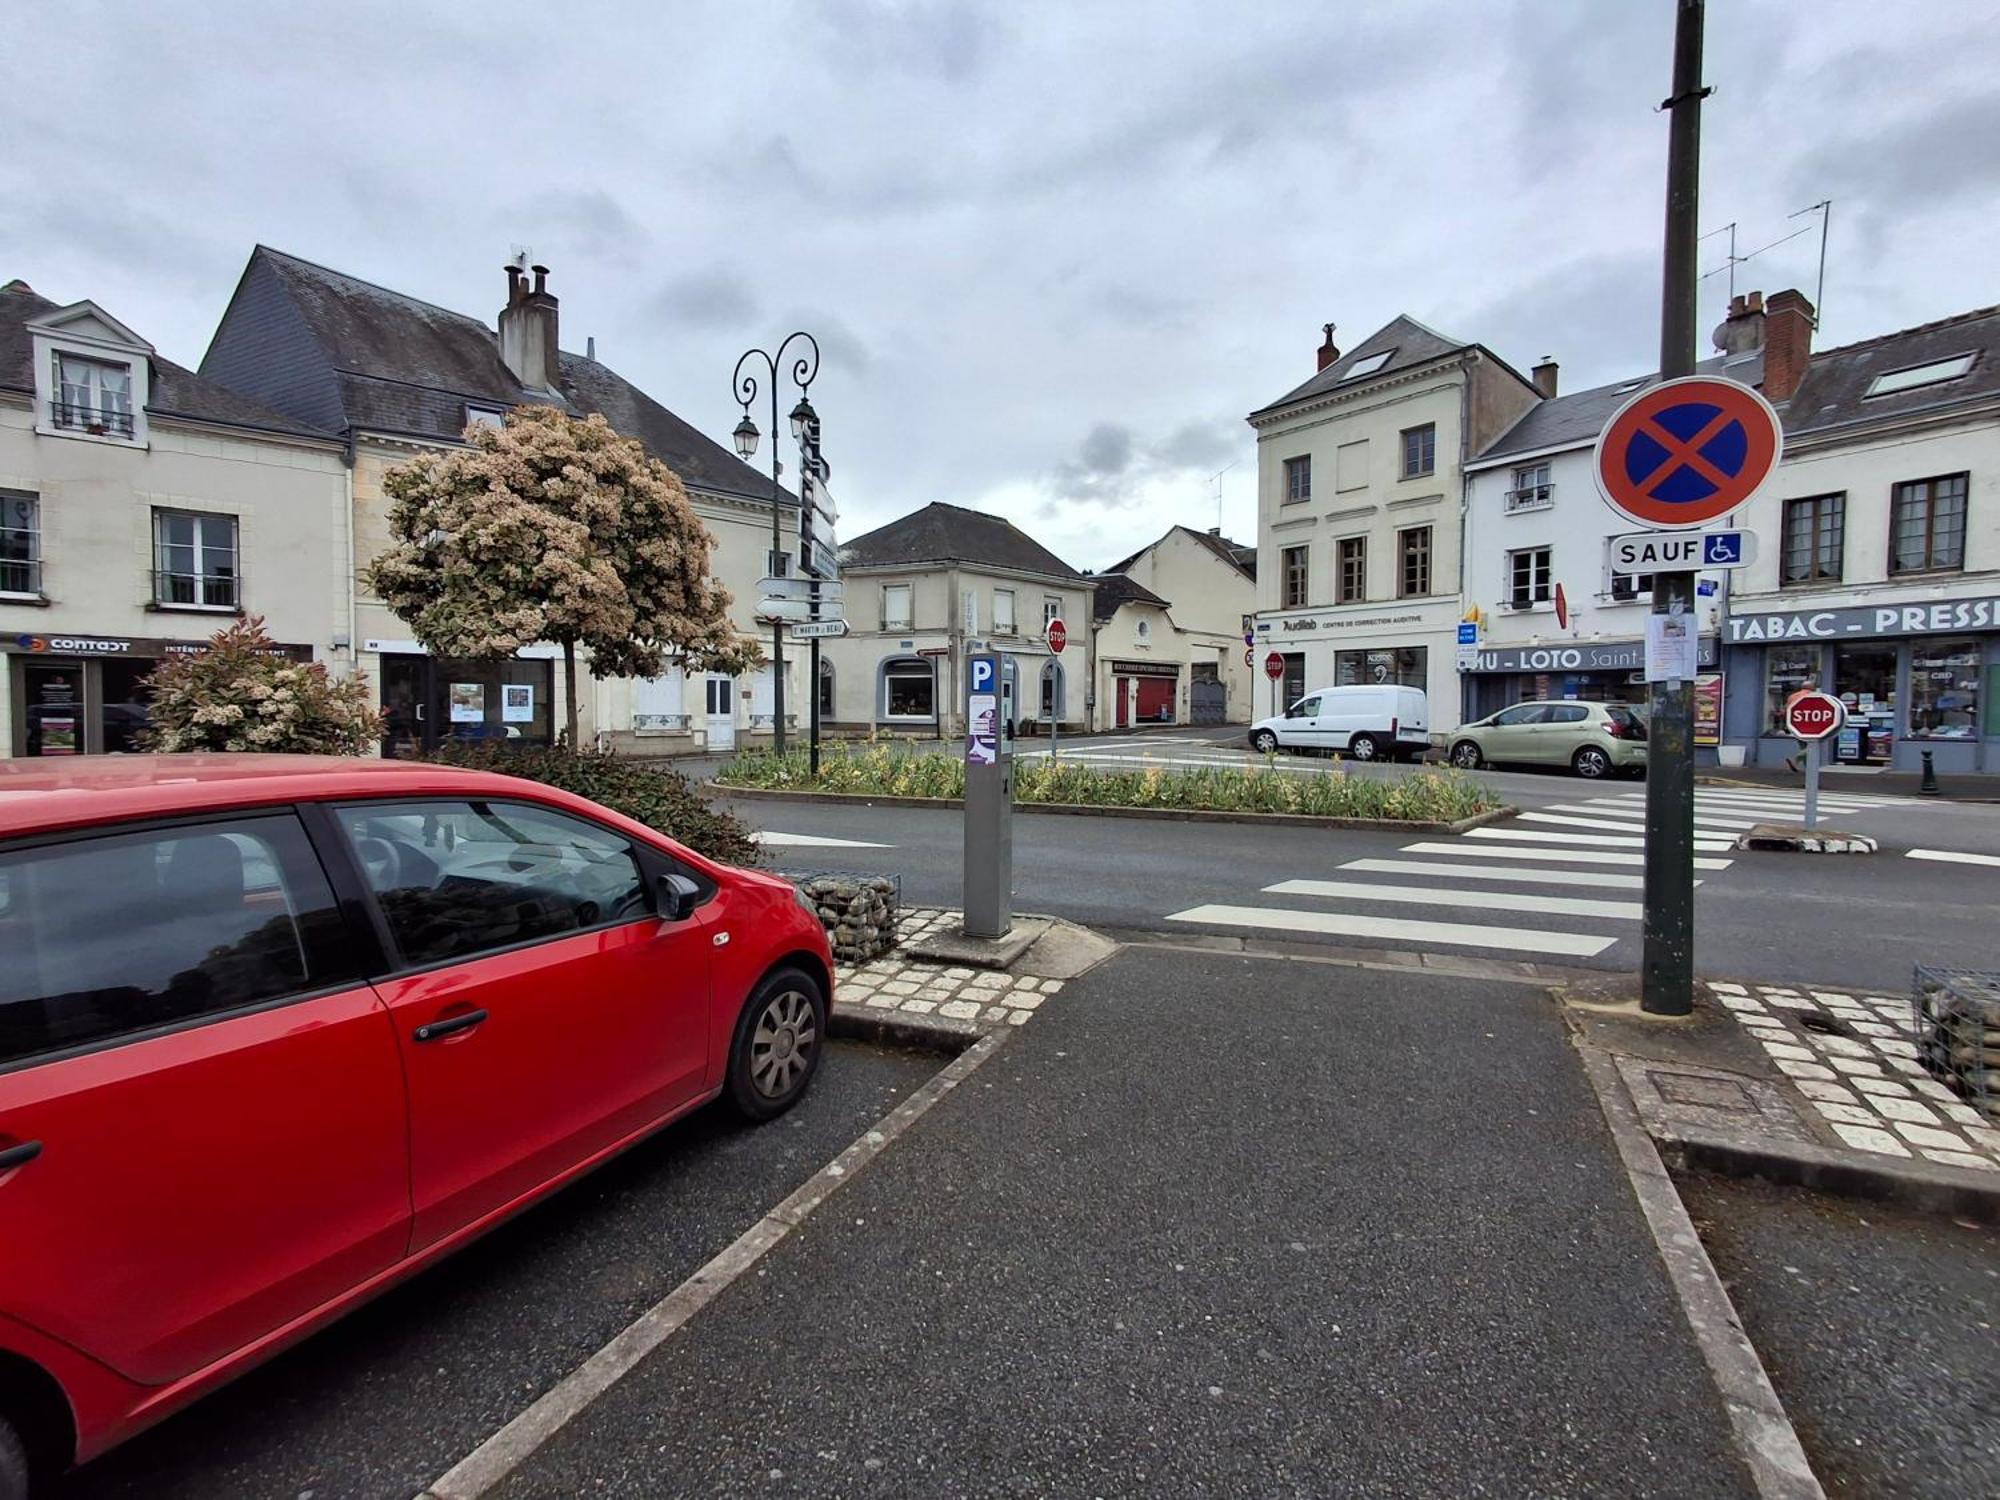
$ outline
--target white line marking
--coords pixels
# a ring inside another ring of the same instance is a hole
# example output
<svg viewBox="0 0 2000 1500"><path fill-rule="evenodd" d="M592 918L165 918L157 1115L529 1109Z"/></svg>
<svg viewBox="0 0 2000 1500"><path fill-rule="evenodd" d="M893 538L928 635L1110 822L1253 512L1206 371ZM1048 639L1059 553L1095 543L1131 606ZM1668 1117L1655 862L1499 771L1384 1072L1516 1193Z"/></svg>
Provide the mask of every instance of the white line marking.
<svg viewBox="0 0 2000 1500"><path fill-rule="evenodd" d="M520 1465L759 1261L838 1189L848 1183L935 1104L964 1081L1006 1041L1007 1031L991 1033L961 1054L743 1234L482 1443L424 1490L418 1500L476 1500L503 1482Z"/></svg>
<svg viewBox="0 0 2000 1500"><path fill-rule="evenodd" d="M1484 827L1470 830L1463 837L1478 839L1492 839L1591 846L1643 848L1646 842L1645 838L1600 834L1575 833L1519 828ZM1733 848L1732 841L1720 838L1705 838L1697 834L1695 848L1717 851Z"/></svg>
<svg viewBox="0 0 2000 1500"><path fill-rule="evenodd" d="M1373 902L1456 907L1537 914L1594 917L1622 920L1640 920L1644 907L1637 902L1607 901L1479 890L1467 891L1440 890L1358 882L1295 879L1264 887L1265 894L1315 896Z"/></svg>
<svg viewBox="0 0 2000 1500"><path fill-rule="evenodd" d="M1617 939L1547 931L1270 908L1258 908L1210 904L1169 915L1169 921L1293 931L1584 957L1594 956L1615 943Z"/></svg>
<svg viewBox="0 0 2000 1500"><path fill-rule="evenodd" d="M1642 865L1644 854L1588 850L1567 850L1543 848L1472 846L1442 842L1419 842L1402 847L1404 852L1499 859L1536 860L1599 865ZM1698 856L1693 860L1694 868L1717 871L1729 868L1733 861L1726 858L1706 858Z"/></svg>
<svg viewBox="0 0 2000 1500"><path fill-rule="evenodd" d="M1906 852L1906 857L1922 860L2000 867L2000 856L1984 855L1953 851L1911 849Z"/></svg>
<svg viewBox="0 0 2000 1500"><path fill-rule="evenodd" d="M1516 866L1484 866L1436 861L1361 859L1342 864L1339 869L1371 873L1429 875L1450 879L1524 882L1538 884L1581 886L1596 889L1643 889L1643 877L1592 870L1581 871L1544 869Z"/></svg>
<svg viewBox="0 0 2000 1500"><path fill-rule="evenodd" d="M1642 807L1627 807L1623 804L1603 805L1596 803L1580 804L1555 804L1539 811L1579 813L1610 817L1623 820L1623 826L1644 826L1644 811ZM1756 817L1725 816L1697 811L1694 815L1694 822L1698 829L1704 825L1716 828L1749 828L1764 820Z"/></svg>
<svg viewBox="0 0 2000 1500"><path fill-rule="evenodd" d="M776 832L760 830L753 832L752 837L758 843L773 847L808 847L884 849L896 847L890 844L822 836Z"/></svg>

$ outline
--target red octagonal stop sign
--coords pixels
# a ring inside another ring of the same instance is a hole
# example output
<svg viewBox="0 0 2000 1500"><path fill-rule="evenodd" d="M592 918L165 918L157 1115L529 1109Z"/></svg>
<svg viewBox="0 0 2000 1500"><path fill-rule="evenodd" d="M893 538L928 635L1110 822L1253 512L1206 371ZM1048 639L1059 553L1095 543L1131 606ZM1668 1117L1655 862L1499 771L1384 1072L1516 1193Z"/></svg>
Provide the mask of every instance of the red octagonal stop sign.
<svg viewBox="0 0 2000 1500"><path fill-rule="evenodd" d="M1803 741L1823 739L1836 732L1844 723L1845 709L1841 701L1823 692L1808 689L1795 693L1786 701L1784 715L1785 730L1795 738Z"/></svg>
<svg viewBox="0 0 2000 1500"><path fill-rule="evenodd" d="M1280 653L1273 651L1265 659L1264 667L1267 677L1275 681L1283 676L1285 667L1284 658Z"/></svg>

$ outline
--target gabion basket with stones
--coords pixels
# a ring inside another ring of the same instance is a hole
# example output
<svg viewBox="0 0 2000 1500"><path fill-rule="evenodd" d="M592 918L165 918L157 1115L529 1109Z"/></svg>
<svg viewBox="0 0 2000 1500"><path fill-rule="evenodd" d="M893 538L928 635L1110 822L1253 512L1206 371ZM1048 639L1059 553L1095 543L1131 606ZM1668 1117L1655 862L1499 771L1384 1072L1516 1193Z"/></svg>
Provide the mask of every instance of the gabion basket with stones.
<svg viewBox="0 0 2000 1500"><path fill-rule="evenodd" d="M1959 970L1920 964L1914 970L1912 1003L1919 1057L1927 1070L1984 1114L2000 1119L2000 972Z"/></svg>
<svg viewBox="0 0 2000 1500"><path fill-rule="evenodd" d="M812 902L828 932L836 961L845 964L859 964L883 955L896 946L900 903L900 876L864 873L823 872L788 876Z"/></svg>

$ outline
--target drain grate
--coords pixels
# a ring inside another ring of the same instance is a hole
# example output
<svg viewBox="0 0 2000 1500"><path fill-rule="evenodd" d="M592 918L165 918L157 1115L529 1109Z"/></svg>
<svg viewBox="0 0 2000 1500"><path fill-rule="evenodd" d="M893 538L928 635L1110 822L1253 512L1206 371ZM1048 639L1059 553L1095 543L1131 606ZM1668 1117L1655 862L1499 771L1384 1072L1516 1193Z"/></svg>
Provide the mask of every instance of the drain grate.
<svg viewBox="0 0 2000 1500"><path fill-rule="evenodd" d="M1803 1029L1826 1035L1858 1040L1859 1035L1850 1024L1838 1018L1819 1012L1805 1012L1798 1015L1798 1023Z"/></svg>

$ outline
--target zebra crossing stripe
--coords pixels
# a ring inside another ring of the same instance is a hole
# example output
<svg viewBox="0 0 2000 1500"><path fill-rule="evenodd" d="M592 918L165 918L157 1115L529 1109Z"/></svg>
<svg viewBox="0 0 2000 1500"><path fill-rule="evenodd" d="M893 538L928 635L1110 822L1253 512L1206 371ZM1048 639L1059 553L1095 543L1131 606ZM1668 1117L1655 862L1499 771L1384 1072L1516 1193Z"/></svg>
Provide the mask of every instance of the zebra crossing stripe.
<svg viewBox="0 0 2000 1500"><path fill-rule="evenodd" d="M1380 917L1345 913L1208 904L1169 915L1168 921L1345 936L1591 958L1613 945L1618 938L1571 933L1448 922Z"/></svg>
<svg viewBox="0 0 2000 1500"><path fill-rule="evenodd" d="M1341 864L1341 870L1369 873L1424 875L1456 880L1483 880L1586 887L1596 889L1643 889L1643 877L1595 870L1582 871L1532 868L1525 866L1486 866L1438 861L1376 859L1360 859ZM1693 882L1698 887L1702 882L1698 879Z"/></svg>
<svg viewBox="0 0 2000 1500"><path fill-rule="evenodd" d="M1643 826L1643 808L1628 808L1619 803L1608 806L1590 804L1555 804L1540 810L1545 812L1587 814L1624 820L1620 826L1635 827L1633 819L1641 820L1637 826ZM1704 825L1716 828L1750 828L1765 820L1757 817L1726 816L1698 811L1693 815L1697 829Z"/></svg>
<svg viewBox="0 0 2000 1500"><path fill-rule="evenodd" d="M1265 887L1264 894L1312 896L1373 902L1456 907L1553 915L1590 917L1637 921L1643 916L1643 906L1638 902L1597 900L1489 891L1460 891L1313 879L1293 879Z"/></svg>
<svg viewBox="0 0 2000 1500"><path fill-rule="evenodd" d="M1466 838L1630 848L1643 848L1646 842L1645 837L1563 832L1522 828L1485 827L1467 831ZM1733 848L1733 842L1724 838L1703 838L1698 834L1695 840L1695 849L1717 851Z"/></svg>
<svg viewBox="0 0 2000 1500"><path fill-rule="evenodd" d="M1512 859L1598 865L1642 865L1644 854L1598 850L1515 847L1473 846L1445 842L1429 841L1403 846L1403 852L1495 859ZM1733 859L1698 856L1692 862L1696 869L1718 871L1730 868Z"/></svg>
<svg viewBox="0 0 2000 1500"><path fill-rule="evenodd" d="M1906 852L1906 857L1921 860L2000 867L2000 856L1986 855L1955 851L1912 849Z"/></svg>

